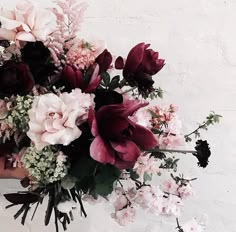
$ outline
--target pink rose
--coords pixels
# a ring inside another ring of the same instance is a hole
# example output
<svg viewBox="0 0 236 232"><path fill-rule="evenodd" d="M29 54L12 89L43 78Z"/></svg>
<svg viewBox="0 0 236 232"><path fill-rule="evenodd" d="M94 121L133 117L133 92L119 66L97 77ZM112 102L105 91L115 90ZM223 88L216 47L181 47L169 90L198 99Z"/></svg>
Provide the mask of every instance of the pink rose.
<svg viewBox="0 0 236 232"><path fill-rule="evenodd" d="M29 130L27 133L28 137L34 142L37 149L41 149L48 145L52 145L59 144L67 145L79 137L82 133L78 126L87 119L88 115L88 111L93 105L93 96L89 94L85 94L81 93L81 90L77 89L70 93L64 93L59 96L51 93L39 96L36 96L32 105L32 109L29 110Z"/></svg>
<svg viewBox="0 0 236 232"><path fill-rule="evenodd" d="M51 10L45 9L41 9L34 3L28 0L23 0L17 4L14 10L1 9L0 14L0 20L1 24L0 33L0 39L13 40L17 40L33 42L37 40L44 41L46 40L48 35L55 31L56 27L56 19L54 15Z"/></svg>

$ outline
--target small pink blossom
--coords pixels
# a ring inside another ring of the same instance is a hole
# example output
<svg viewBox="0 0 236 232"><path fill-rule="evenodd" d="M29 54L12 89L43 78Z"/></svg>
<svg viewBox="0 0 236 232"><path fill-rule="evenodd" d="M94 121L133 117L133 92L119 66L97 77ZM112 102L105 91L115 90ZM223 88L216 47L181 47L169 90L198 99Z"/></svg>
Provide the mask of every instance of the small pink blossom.
<svg viewBox="0 0 236 232"><path fill-rule="evenodd" d="M179 186L176 184L174 180L170 179L171 180L167 180L162 183L161 188L164 192L172 194L178 194L177 190Z"/></svg>
<svg viewBox="0 0 236 232"><path fill-rule="evenodd" d="M114 203L115 211L117 211L121 210L127 206L129 202L128 201L127 197L124 195L120 195L116 200Z"/></svg>
<svg viewBox="0 0 236 232"><path fill-rule="evenodd" d="M80 136L82 132L78 127L82 122L87 119L89 109L93 108L94 104L93 100L93 96L89 94L81 93L81 89L76 89L69 93L64 93L60 96L50 93L44 95L36 96L32 105L32 109L29 110L29 130L27 133L28 137L33 141L37 149L41 149L48 145L52 145L59 144L67 145Z"/></svg>
<svg viewBox="0 0 236 232"><path fill-rule="evenodd" d="M149 175L157 174L160 170L160 164L154 157L150 157L150 155L148 154L142 154L138 159L135 164L133 168L142 180L145 173Z"/></svg>
<svg viewBox="0 0 236 232"><path fill-rule="evenodd" d="M178 147L182 145L183 144L183 140L182 137L175 135L160 135L157 137L158 143L158 145L160 149L173 149Z"/></svg>
<svg viewBox="0 0 236 232"><path fill-rule="evenodd" d="M151 129L152 125L151 127L151 120L152 118L150 113L147 108L142 108L140 109L136 112L134 114L130 119L136 123L147 128Z"/></svg>
<svg viewBox="0 0 236 232"><path fill-rule="evenodd" d="M190 184L189 182L187 185L180 186L177 190L179 194L182 199L186 199L192 196L193 196L194 192L191 185Z"/></svg>
<svg viewBox="0 0 236 232"><path fill-rule="evenodd" d="M166 198L163 198L163 205L162 214L169 216L172 216L179 217L181 213L181 207L183 204L183 203L180 198L174 195L170 195Z"/></svg>
<svg viewBox="0 0 236 232"><path fill-rule="evenodd" d="M11 10L1 9L0 14L1 27L0 30L0 39L3 39L15 41L16 40L33 42L37 40L44 41L46 40L49 34L56 30L56 19L54 15L51 10L39 8L36 3L29 0L23 0L17 4L14 10L10 11Z"/></svg>
<svg viewBox="0 0 236 232"><path fill-rule="evenodd" d="M164 194L162 190L157 186L144 186L138 190L135 199L135 203L141 206L141 208L151 210L151 211L158 211L158 207L159 208L162 210L162 201ZM156 209L154 210L154 207L156 207Z"/></svg>
<svg viewBox="0 0 236 232"><path fill-rule="evenodd" d="M103 47L99 44L93 43L89 43L83 40L77 39L74 40L69 42L72 44L68 45L70 44L66 45L70 48L66 54L66 63L69 65L71 65L78 69L85 69L87 68L94 63L96 58L100 53L102 51L101 47Z"/></svg>
<svg viewBox="0 0 236 232"><path fill-rule="evenodd" d="M196 220L194 219L193 219L189 221L182 226L183 231L186 232L202 232L203 230L202 226L198 224Z"/></svg>
<svg viewBox="0 0 236 232"><path fill-rule="evenodd" d="M133 208L128 206L128 207L125 208L114 213L112 216L120 225L124 226L128 224L128 223L133 221L135 217L136 213L136 210Z"/></svg>

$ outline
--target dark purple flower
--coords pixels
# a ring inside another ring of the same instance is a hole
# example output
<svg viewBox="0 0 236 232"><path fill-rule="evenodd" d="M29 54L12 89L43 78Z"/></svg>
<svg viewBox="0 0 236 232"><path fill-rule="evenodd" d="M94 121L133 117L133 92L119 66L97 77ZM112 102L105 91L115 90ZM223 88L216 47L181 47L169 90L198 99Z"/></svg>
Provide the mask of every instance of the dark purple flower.
<svg viewBox="0 0 236 232"><path fill-rule="evenodd" d="M205 141L201 140L198 140L195 147L196 153L192 154L198 159L198 165L201 167L205 168L208 164L208 160L211 154L211 152L209 146L209 145L205 139Z"/></svg>
<svg viewBox="0 0 236 232"><path fill-rule="evenodd" d="M141 43L133 47L129 53L124 67L123 72L124 77L128 82L130 86L137 86L140 92L141 93L145 96L149 95L148 94L154 90L153 87L154 82L152 79L152 75L153 75L160 71L164 65L164 60L158 58L159 56L158 52L153 51L152 49L147 48L151 45L149 44ZM117 63L117 64L121 64L121 60L120 59Z"/></svg>
<svg viewBox="0 0 236 232"><path fill-rule="evenodd" d="M99 73L106 72L109 68L111 64L112 60L112 56L110 52L109 53L107 49L105 49L95 60L95 61L99 66Z"/></svg>
<svg viewBox="0 0 236 232"><path fill-rule="evenodd" d="M51 55L50 51L42 42L39 41L35 42L27 42L25 46L21 49L22 61L28 65L33 76L36 84L44 85L48 85L49 77L54 75L56 73L54 73L56 69L55 65L51 62Z"/></svg>
<svg viewBox="0 0 236 232"><path fill-rule="evenodd" d="M121 104L123 102L123 98L122 94L118 93L119 92L108 90L102 89L98 89L93 93L95 93L95 97L94 99L95 105L95 109L96 111L102 107L102 106L114 104Z"/></svg>
<svg viewBox="0 0 236 232"><path fill-rule="evenodd" d="M150 149L156 146L157 142L156 138L151 131L129 120L129 116L133 115L134 112L138 110L138 109L147 105L147 103L141 102L137 100L129 100L122 104L111 105L103 106L95 113L92 109L89 113L89 122L93 136L95 137L90 147L90 154L93 159L99 162L104 163L109 163L121 169L129 168L133 166L137 159L140 155L140 151L139 147L145 149Z"/></svg>
<svg viewBox="0 0 236 232"><path fill-rule="evenodd" d="M94 91L98 86L100 84L101 78L99 74L99 69L98 65L92 66L84 73L80 70L73 67L69 65L66 65L63 69L61 75L62 80L65 84L66 88L69 89L80 88L83 92L90 93Z"/></svg>
<svg viewBox="0 0 236 232"><path fill-rule="evenodd" d="M32 89L34 85L34 80L32 75L27 65L23 63L19 63L10 61L0 67L0 95L4 96L17 95L25 95L29 93Z"/></svg>

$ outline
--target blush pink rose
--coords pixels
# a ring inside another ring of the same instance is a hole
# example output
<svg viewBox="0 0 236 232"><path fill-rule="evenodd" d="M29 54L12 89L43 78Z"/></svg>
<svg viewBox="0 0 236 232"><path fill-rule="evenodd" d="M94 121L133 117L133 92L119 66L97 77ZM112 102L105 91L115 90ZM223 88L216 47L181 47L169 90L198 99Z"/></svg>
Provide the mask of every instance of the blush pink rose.
<svg viewBox="0 0 236 232"><path fill-rule="evenodd" d="M67 145L79 137L82 133L78 126L87 119L89 109L93 107L93 95L83 93L78 89L77 89L70 93L64 93L60 96L51 93L35 97L32 107L29 111L29 130L27 133L28 137L33 141L37 149L43 149L45 146L50 145L60 144Z"/></svg>
<svg viewBox="0 0 236 232"><path fill-rule="evenodd" d="M45 41L50 33L56 30L56 19L55 15L51 11L47 9L43 9L38 7L35 2L32 2L28 0L23 0L17 4L14 10L10 10L2 9L0 11L0 20L1 24L0 33L0 39L3 39L15 41L16 40L33 42L37 40L41 41Z"/></svg>

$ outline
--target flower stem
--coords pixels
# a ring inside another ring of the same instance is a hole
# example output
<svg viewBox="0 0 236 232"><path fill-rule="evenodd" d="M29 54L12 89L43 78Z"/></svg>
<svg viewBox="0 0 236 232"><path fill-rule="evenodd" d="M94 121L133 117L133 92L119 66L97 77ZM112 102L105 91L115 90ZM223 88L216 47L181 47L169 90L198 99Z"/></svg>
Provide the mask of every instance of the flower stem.
<svg viewBox="0 0 236 232"><path fill-rule="evenodd" d="M182 150L168 149L160 149L156 148L156 149L147 150L150 152L163 152L178 153L185 153L183 154L190 153L195 154L196 152L197 151L189 150Z"/></svg>

